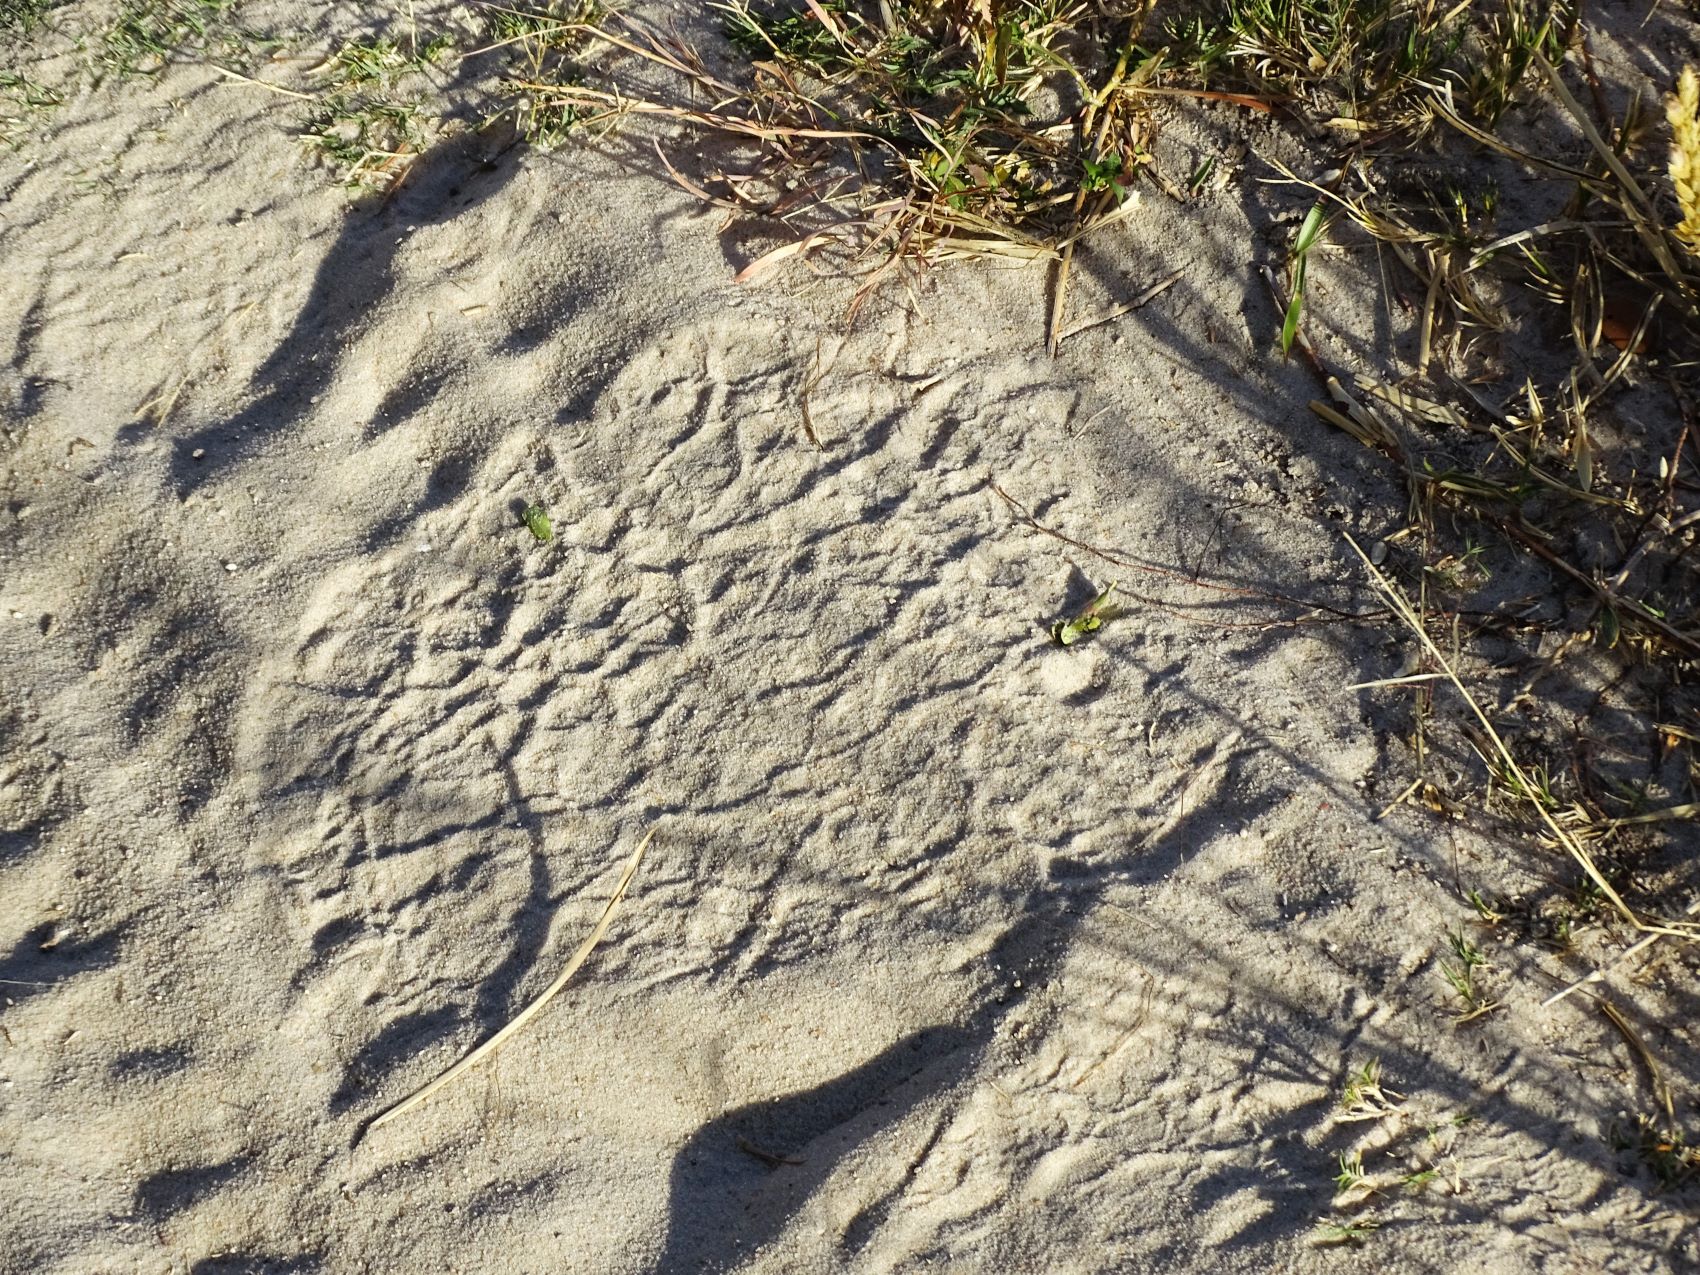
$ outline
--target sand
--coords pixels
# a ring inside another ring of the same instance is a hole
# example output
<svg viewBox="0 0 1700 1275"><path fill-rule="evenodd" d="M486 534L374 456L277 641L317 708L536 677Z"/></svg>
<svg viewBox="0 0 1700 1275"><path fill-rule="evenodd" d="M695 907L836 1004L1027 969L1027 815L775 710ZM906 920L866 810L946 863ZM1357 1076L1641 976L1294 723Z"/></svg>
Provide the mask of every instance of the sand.
<svg viewBox="0 0 1700 1275"><path fill-rule="evenodd" d="M1438 966L1469 916L1458 887L1555 852L1401 806L1397 699L1351 686L1402 672L1410 643L1390 625L1339 620L1380 604L1344 533L1369 545L1403 524L1398 475L1308 412L1309 372L1270 354L1278 316L1249 261L1305 202L1247 177L1184 207L1153 199L1082 263L1072 307L1089 318L1179 269L1177 283L1142 309L1044 352L1044 271L965 265L882 293L847 327L845 285L797 263L743 286L731 277L771 243L728 228L620 140L548 153L478 135L433 150L388 202L354 208L304 153L276 96L187 63L72 98L0 165L0 335L6 505L0 543L0 1270L7 1272L861 1272L1680 1271L1700 1264L1691 1192L1661 1193L1619 1138L1649 1101L1640 1061L1585 997L1539 1006L1588 962L1485 939L1499 1011L1464 1026ZM597 920L632 849L655 834L603 942L562 995L493 1059L382 1129L367 1124L489 1036L549 983ZM1672 953L1632 997L1687 1111L1697 1079L1684 959ZM1069 651L1046 629L1115 579L1130 611ZM1374 1059L1397 1113L1343 1121L1342 1088ZM1171 135L1227 155L1249 123L1207 107ZM1374 345L1375 299L1321 276L1342 330ZM1357 1150L1382 1192L1336 1201L1340 1156ZM326 48L353 16L277 9ZM1379 1220L1361 1247L1327 1245L1319 1223ZM516 514L543 503L555 536L538 544Z"/></svg>

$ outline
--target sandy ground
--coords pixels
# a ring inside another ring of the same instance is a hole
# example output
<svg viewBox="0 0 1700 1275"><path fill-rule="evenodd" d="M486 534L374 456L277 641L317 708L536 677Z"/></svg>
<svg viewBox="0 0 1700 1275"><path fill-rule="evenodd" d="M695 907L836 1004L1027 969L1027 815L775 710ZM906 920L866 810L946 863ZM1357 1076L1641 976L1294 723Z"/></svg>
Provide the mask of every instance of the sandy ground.
<svg viewBox="0 0 1700 1275"><path fill-rule="evenodd" d="M1267 352L1278 319L1248 259L1271 251L1270 214L1303 204L1246 178L1183 208L1154 200L1084 263L1075 305L1087 316L1180 269L1159 300L1043 354L1043 272L965 267L880 296L847 331L844 286L796 268L741 288L730 277L758 251L619 144L547 154L480 136L440 147L386 205L353 210L301 151L273 95L185 66L77 96L0 168L5 509L0 544L0 1157L4 1272L1683 1271L1700 1264L1691 1193L1662 1194L1615 1137L1646 1104L1645 1076L1625 1042L1586 1002L1537 1003L1584 966L1524 949L1489 948L1501 1010L1462 1028L1438 967L1473 873L1545 854L1406 811L1373 820L1395 793L1387 702L1351 685L1402 671L1401 635L1191 583L1276 592L1354 612L1377 604L1341 533L1371 541L1400 525L1402 492L1373 459L1304 410L1315 386ZM633 846L657 835L607 938L566 993L490 1063L362 1141L366 1123L488 1036L549 981L592 925ZM1687 974L1669 963L1642 981L1648 1032L1690 1107L1696 1080ZM1073 651L1051 645L1045 627L1115 578L1133 609ZM1371 1058L1402 1106L1383 1120L1338 1120L1341 1088ZM1339 1155L1358 1149L1384 1193L1335 1206ZM1363 1247L1319 1245L1319 1222L1377 1218ZM1228 114L1203 111L1189 144L1225 148ZM515 511L545 503L556 539L537 545ZM1031 527L1001 491L1049 528L1122 557L1121 566Z"/></svg>

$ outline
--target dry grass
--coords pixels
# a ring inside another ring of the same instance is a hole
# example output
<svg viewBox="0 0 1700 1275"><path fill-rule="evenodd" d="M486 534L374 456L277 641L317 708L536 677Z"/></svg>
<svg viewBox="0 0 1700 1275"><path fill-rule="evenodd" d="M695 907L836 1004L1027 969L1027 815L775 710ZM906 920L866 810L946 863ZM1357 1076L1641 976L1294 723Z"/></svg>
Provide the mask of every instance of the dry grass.
<svg viewBox="0 0 1700 1275"><path fill-rule="evenodd" d="M1700 75L1692 65L1681 72L1675 92L1668 98L1667 117L1672 133L1669 174L1681 217L1672 232L1691 255L1700 256Z"/></svg>
<svg viewBox="0 0 1700 1275"><path fill-rule="evenodd" d="M373 1119L362 1134L371 1132L422 1104L448 1084L493 1054L545 1008L566 985L603 939L620 902L638 870L656 830L652 828L643 838L627 863L595 925L554 980L501 1029L436 1078Z"/></svg>
<svg viewBox="0 0 1700 1275"><path fill-rule="evenodd" d="M1150 78L1135 43L1144 7L1059 0L993 0L961 4L893 3L865 8L832 1L791 7L730 0L720 7L729 39L749 62L736 76L710 69L701 52L666 33L624 16L578 30L621 54L626 68L600 86L536 82L523 86L537 100L571 110L586 125L597 129L632 116L660 117L725 140L726 169L703 178L688 177L663 157L674 179L690 193L729 212L791 229L789 235L742 273L748 281L787 261L832 259L861 278L851 313L876 285L946 261L993 257L1021 263L1054 262L1063 270L1076 243L1122 219L1130 209L1149 116L1141 96ZM1062 329L1061 305L1052 315L1053 344Z"/></svg>

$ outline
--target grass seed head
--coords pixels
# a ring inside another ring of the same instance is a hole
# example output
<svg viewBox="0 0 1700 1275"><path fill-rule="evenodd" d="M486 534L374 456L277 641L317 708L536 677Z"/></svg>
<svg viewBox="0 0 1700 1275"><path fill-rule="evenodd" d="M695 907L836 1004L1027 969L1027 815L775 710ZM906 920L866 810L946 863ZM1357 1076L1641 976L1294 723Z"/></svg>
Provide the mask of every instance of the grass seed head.
<svg viewBox="0 0 1700 1275"><path fill-rule="evenodd" d="M1686 66L1679 77L1676 91L1667 99L1667 115L1672 131L1672 145L1669 164L1669 173L1682 217L1673 232L1690 254L1700 257L1700 75L1693 66Z"/></svg>

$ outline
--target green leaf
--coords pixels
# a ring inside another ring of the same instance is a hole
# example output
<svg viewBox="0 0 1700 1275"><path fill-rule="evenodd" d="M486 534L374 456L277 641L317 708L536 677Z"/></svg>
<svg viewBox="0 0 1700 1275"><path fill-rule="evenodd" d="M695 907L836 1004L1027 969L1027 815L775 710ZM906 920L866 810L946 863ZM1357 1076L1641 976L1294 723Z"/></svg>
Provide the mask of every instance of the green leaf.
<svg viewBox="0 0 1700 1275"><path fill-rule="evenodd" d="M1121 609L1108 603L1117 586L1117 582L1112 582L1072 619L1060 620L1053 624L1050 631L1052 639L1060 646L1069 647L1101 628L1104 622L1121 614Z"/></svg>
<svg viewBox="0 0 1700 1275"><path fill-rule="evenodd" d="M539 504L531 504L523 512L522 517L526 526L539 543L548 543L552 537L552 522L544 507Z"/></svg>
<svg viewBox="0 0 1700 1275"><path fill-rule="evenodd" d="M1280 337L1280 342L1284 357L1290 355L1291 348L1296 338L1301 310L1306 271L1302 257L1297 263L1294 270L1292 292L1286 312Z"/></svg>
<svg viewBox="0 0 1700 1275"><path fill-rule="evenodd" d="M1290 355L1291 348L1296 338L1307 278L1307 255L1320 239L1328 221L1323 202L1319 200L1308 212L1293 246L1291 257L1292 281L1291 297L1284 318L1280 341L1284 356Z"/></svg>
<svg viewBox="0 0 1700 1275"><path fill-rule="evenodd" d="M1107 189L1119 183L1123 177L1124 159L1120 152L1107 152L1102 158L1096 160L1089 158L1083 160L1084 176L1081 189L1091 192Z"/></svg>

